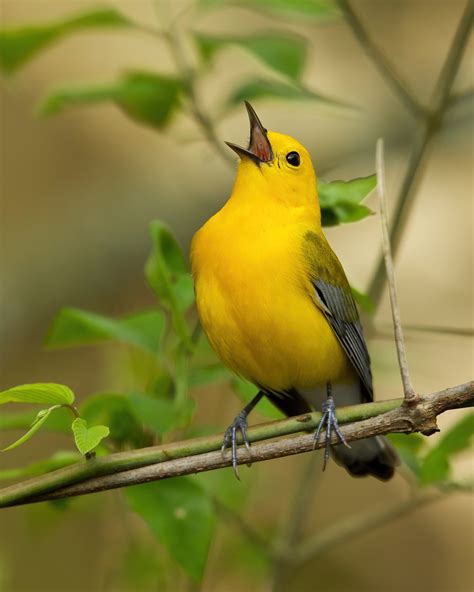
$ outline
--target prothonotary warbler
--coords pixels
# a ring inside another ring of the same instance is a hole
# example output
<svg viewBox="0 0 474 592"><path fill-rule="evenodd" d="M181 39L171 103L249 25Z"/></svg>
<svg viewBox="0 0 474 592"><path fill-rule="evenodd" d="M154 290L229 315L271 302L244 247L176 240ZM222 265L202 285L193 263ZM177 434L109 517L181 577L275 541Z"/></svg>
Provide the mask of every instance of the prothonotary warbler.
<svg viewBox="0 0 474 592"><path fill-rule="evenodd" d="M236 180L230 197L221 210L209 219L193 238L191 256L198 312L204 331L217 354L230 369L254 383L261 390L235 419L225 433L223 448L231 447L234 470L237 474L237 432L241 432L244 443L249 447L247 435L247 416L264 395L288 416L303 414L322 404L323 417L314 438L319 438L322 426L330 437L333 430L341 443L332 447L333 457L354 476L372 475L383 480L391 478L398 459L385 438L377 437L356 441L348 447L339 428L335 413L335 402L345 405L374 400L370 360L358 314L344 270L322 231L315 172L308 151L292 137L265 130L251 105L246 103L250 121L250 141L247 149L228 143L240 158ZM326 438L324 466L328 460L330 446Z"/></svg>

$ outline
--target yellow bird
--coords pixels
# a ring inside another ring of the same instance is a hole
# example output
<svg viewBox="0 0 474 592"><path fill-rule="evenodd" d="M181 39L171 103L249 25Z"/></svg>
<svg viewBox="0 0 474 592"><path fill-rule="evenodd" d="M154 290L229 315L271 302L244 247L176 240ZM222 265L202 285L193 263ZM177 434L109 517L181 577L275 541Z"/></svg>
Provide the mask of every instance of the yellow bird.
<svg viewBox="0 0 474 592"><path fill-rule="evenodd" d="M326 427L325 465L329 455L329 438L334 429L342 444L333 447L333 456L354 476L372 475L384 481L392 477L398 459L387 441L380 437L357 441L348 447L336 421L334 400L345 405L374 400L370 360L358 314L344 270L322 232L315 173L309 153L300 143L288 136L265 130L251 105L246 103L250 121L250 141L248 149L227 143L240 157L236 180L230 197L222 209L207 221L194 237L191 248L191 258L198 312L202 326L214 350L230 369L254 383L261 390L235 419L225 433L223 449L231 445L234 470L237 474L237 432L241 432L245 445L249 448L246 417L264 395L288 416L305 413L322 404L323 417L314 438L319 439L321 427Z"/></svg>

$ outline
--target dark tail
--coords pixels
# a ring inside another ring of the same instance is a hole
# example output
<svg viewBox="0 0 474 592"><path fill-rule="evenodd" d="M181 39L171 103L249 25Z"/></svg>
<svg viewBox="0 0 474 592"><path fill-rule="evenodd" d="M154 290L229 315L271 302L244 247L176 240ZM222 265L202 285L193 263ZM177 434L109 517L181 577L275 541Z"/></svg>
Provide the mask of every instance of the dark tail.
<svg viewBox="0 0 474 592"><path fill-rule="evenodd" d="M386 438L378 436L350 442L351 448L341 445L331 447L334 459L349 472L350 476L359 477L370 475L385 482L394 476L395 467L399 464L398 456ZM281 397L270 393L266 395L275 406L288 416L302 415L313 411L310 405L296 390L292 390L289 396Z"/></svg>
<svg viewBox="0 0 474 592"><path fill-rule="evenodd" d="M345 467L350 474L355 477L360 477L369 475L373 476L382 481L386 481L393 477L395 468L399 462L398 457L396 453L386 438L379 436L369 438L355 441L350 443L351 448L341 445L332 447L333 456L337 463Z"/></svg>

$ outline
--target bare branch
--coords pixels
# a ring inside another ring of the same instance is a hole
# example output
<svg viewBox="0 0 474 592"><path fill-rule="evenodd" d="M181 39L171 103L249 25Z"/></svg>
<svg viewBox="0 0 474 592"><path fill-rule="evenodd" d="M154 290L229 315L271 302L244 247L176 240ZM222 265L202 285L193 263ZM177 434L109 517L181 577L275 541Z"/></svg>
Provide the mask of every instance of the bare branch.
<svg viewBox="0 0 474 592"><path fill-rule="evenodd" d="M424 117L420 117L407 169L400 189L390 230L390 240L394 258L396 258L404 228L414 202L413 198L423 171L428 151L433 139L440 128L450 103L449 99L453 83L460 66L463 55L471 32L473 9L473 0L468 0L436 84L430 107ZM382 295L385 283L385 271L383 257L378 263L369 287L368 294L377 307Z"/></svg>
<svg viewBox="0 0 474 592"><path fill-rule="evenodd" d="M372 60L382 76L385 78L408 108L416 115L425 115L426 109L419 102L416 97L414 92L409 88L407 83L402 79L391 63L389 59L371 38L357 14L352 7L348 0L338 0L339 6L343 12L347 22L358 40L362 48Z"/></svg>
<svg viewBox="0 0 474 592"><path fill-rule="evenodd" d="M222 457L220 450L222 434L175 443L115 454L77 464L0 490L0 507L5 507L80 495L172 477L191 474L231 466L230 456ZM427 435L437 431L436 416L449 409L458 408L474 401L474 381L421 397L418 404L410 407L402 405L403 399L352 406L338 410L339 422L362 420L343 427L344 435L348 441L394 432L408 432L419 431ZM312 451L314 446L314 437L312 433L253 445L250 456L245 448L239 448L239 464L254 463L276 458ZM321 418L320 412L259 425L249 430L249 441L254 442L304 431L313 431Z"/></svg>
<svg viewBox="0 0 474 592"><path fill-rule="evenodd" d="M411 382L405 348L395 281L393 261L391 251L388 221L385 179L384 156L384 148L382 139L378 139L376 147L376 160L377 188L380 206L380 214L382 230L382 244L390 296L395 341L403 386L405 399L406 403L415 403L418 399Z"/></svg>
<svg viewBox="0 0 474 592"><path fill-rule="evenodd" d="M401 503L399 501L392 505L378 509L372 508L368 511L348 517L332 525L300 544L293 556L292 561L293 566L302 564L321 555L336 546L359 535L384 525L396 519L413 511L421 506L434 502L444 497L444 492L438 492L434 494L430 491L425 491Z"/></svg>

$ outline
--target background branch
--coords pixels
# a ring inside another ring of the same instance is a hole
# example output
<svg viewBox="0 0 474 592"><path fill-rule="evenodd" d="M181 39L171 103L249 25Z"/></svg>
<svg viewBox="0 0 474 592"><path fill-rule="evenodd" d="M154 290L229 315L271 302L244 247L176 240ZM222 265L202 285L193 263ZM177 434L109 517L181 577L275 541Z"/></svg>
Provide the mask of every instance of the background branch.
<svg viewBox="0 0 474 592"><path fill-rule="evenodd" d="M451 89L457 73L471 32L473 9L472 1L468 0L442 69L436 83L430 108L420 122L416 134L408 166L399 193L390 232L390 241L395 259L400 245L403 229L411 211L412 199L422 172L424 160L429 146L434 136L441 126L445 113L449 106ZM368 294L377 307L380 300L385 283L385 272L383 256L378 263L369 287Z"/></svg>
<svg viewBox="0 0 474 592"><path fill-rule="evenodd" d="M344 15L346 20L365 53L370 57L381 74L409 109L416 115L425 115L426 109L418 101L414 93L409 89L408 85L401 77L391 63L389 59L371 38L360 19L348 0L338 0L338 4Z"/></svg>
<svg viewBox="0 0 474 592"><path fill-rule="evenodd" d="M272 592L284 591L288 589L288 578L291 574L291 560L295 546L299 544L302 528L307 518L308 509L311 505L318 486L321 482L320 473L317 469L317 465L321 463L321 457L312 454L302 468L297 484L294 496L290 507L288 520L285 522L282 535L277 543L275 552L273 553L272 580Z"/></svg>
<svg viewBox="0 0 474 592"><path fill-rule="evenodd" d="M195 69L188 60L182 46L178 24L179 20L177 17L169 26L166 30L161 30L151 26L136 23L136 26L146 33L166 43L173 60L182 80L184 92L187 100L189 113L201 131L204 137L209 143L217 154L229 165L234 166L234 160L230 153L218 137L214 122L211 118L207 116L206 111L202 108L198 94L197 87L197 78Z"/></svg>
<svg viewBox="0 0 474 592"><path fill-rule="evenodd" d="M172 444L115 454L77 464L0 490L0 507L4 507L80 495L167 478L222 468L231 465L229 454L223 457L219 450L221 445L222 434ZM357 421L344 427L344 436L350 441L392 432L410 432L419 431L428 435L437 431L436 416L447 410L460 407L474 400L474 381L466 383L421 397L418 404L412 407L401 406L402 399L354 406L338 409L339 422ZM312 451L314 447L314 437L311 433L253 445L251 455L243 448L239 449L239 464L262 461ZM320 418L320 412L260 425L249 430L249 441L254 442L304 431L314 430ZM315 447L324 446L322 442Z"/></svg>
<svg viewBox="0 0 474 592"><path fill-rule="evenodd" d="M390 506L374 509L345 518L326 528L321 532L309 538L300 544L294 553L291 560L291 566L300 565L319 556L342 543L386 524L415 510L444 498L446 494L451 494L460 490L452 487L452 489L434 492L424 490L401 503L397 502Z"/></svg>

